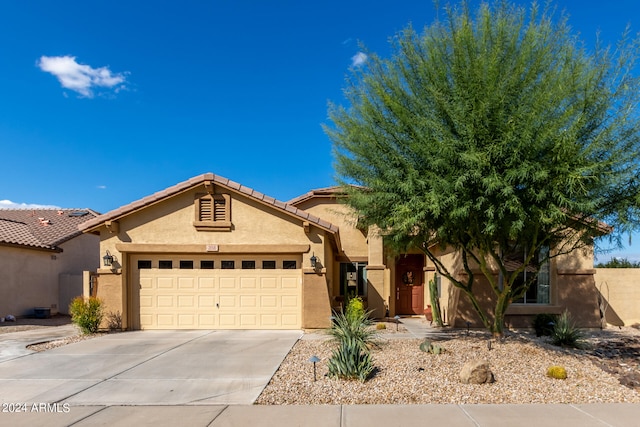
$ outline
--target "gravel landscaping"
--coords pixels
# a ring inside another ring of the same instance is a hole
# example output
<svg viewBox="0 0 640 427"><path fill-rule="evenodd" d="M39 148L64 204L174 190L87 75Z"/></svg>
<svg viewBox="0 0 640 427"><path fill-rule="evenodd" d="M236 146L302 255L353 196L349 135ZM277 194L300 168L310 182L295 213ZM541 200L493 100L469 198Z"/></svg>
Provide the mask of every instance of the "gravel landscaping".
<svg viewBox="0 0 640 427"><path fill-rule="evenodd" d="M640 353L640 333L634 328L614 329L587 333L589 349L580 350L555 347L529 333L508 333L503 341L491 341L491 349L488 348L489 335L483 332L452 331L441 335L436 342L446 349L445 354L435 355L423 352L419 349L420 339L394 339L394 334L380 333L378 345L371 349L377 371L365 383L328 378L326 363L336 344L326 339L301 339L293 348L259 398L256 403L270 405L297 404L477 404L574 403L629 402L640 403L637 380L640 375L638 360ZM496 380L493 384L471 385L461 383L458 376L462 367L468 360L483 359L489 363ZM565 366L568 376L565 381L546 377L546 369L552 365ZM316 364L317 382L313 377L313 365L308 359L314 355L322 360ZM633 378L627 386L621 385L621 380ZM625 339L622 352L616 344Z"/></svg>
<svg viewBox="0 0 640 427"><path fill-rule="evenodd" d="M491 340L491 350L488 346L490 335L484 332L452 330L444 331L431 341L445 348L444 354L434 355L419 350L420 339L406 338L406 328L388 322L385 329L379 331L377 343L371 350L376 370L371 378L365 382L337 380L327 377L327 361L336 346L323 331L307 331L302 339L297 342L256 402L265 405L298 404L415 404L438 403L443 404L478 403L640 403L640 329L627 327L586 332L587 348L581 350L555 347L528 331L508 332L502 341ZM496 380L493 384L471 385L461 383L458 376L462 367L467 361L477 359L487 360ZM53 326L69 323L68 317L49 319L22 319L10 324L1 324L0 334ZM78 335L31 346L31 350L42 351L102 335ZM568 376L566 380L551 379L544 374L550 365L565 366ZM313 377L313 364L308 361L314 355L322 360L316 364L317 382Z"/></svg>

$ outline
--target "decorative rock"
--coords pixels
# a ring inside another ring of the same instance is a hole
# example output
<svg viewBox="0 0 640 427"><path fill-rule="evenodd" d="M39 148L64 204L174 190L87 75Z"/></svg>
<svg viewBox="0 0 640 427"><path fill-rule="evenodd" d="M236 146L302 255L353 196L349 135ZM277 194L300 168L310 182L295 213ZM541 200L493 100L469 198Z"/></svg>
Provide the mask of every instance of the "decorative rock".
<svg viewBox="0 0 640 427"><path fill-rule="evenodd" d="M460 373L460 381L466 384L476 384L493 383L495 379L493 374L489 367L489 363L483 360L473 360L465 363Z"/></svg>

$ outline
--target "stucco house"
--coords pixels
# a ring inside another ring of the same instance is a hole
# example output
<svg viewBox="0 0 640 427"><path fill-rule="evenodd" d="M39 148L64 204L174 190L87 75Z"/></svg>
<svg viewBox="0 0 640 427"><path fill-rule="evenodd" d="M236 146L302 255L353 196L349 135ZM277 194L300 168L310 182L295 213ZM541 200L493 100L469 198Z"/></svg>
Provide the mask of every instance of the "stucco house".
<svg viewBox="0 0 640 427"><path fill-rule="evenodd" d="M72 299L83 292L83 271L96 269L99 265L98 260L100 242L97 236L83 233L78 230L78 225L99 215L90 209L0 209L0 318L10 314L17 316L33 316L35 308L47 308L50 314L61 313L68 313L68 306Z"/></svg>
<svg viewBox="0 0 640 427"><path fill-rule="evenodd" d="M361 295L375 317L422 314L429 302L427 282L433 278L439 282L441 303L448 323L457 327L476 320L455 288L436 276L435 270L418 251L394 255L385 250L384 239L376 230L359 228L356 215L339 199L344 195L336 187L314 190L285 203L212 173L206 173L87 221L78 227L85 233L99 235L101 267L85 277L85 291L103 299L107 311L122 314L123 327L132 329L280 329L321 328L329 326L333 309L339 308L347 295ZM544 298L530 298L512 306L509 321L516 323L538 312L561 312L565 307L576 313L582 326L597 326L599 319L597 301L593 279L592 256L586 252L557 258L549 266L549 278L540 291ZM457 260L455 252L442 251L442 260L455 269Z"/></svg>

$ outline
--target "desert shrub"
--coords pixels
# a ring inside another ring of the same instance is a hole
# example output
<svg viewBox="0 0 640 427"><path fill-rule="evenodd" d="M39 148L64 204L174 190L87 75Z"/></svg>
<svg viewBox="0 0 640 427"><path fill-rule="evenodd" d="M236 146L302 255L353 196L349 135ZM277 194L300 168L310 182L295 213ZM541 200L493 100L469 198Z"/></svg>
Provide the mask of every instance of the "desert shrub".
<svg viewBox="0 0 640 427"><path fill-rule="evenodd" d="M81 331L85 334L89 334L96 333L98 330L103 318L103 310L101 300L95 297L85 298L78 296L71 303L69 307L72 322L80 327Z"/></svg>
<svg viewBox="0 0 640 427"><path fill-rule="evenodd" d="M557 319L551 334L551 341L554 345L570 347L576 348L580 348L584 346L583 337L582 333L575 325L568 312L565 310Z"/></svg>
<svg viewBox="0 0 640 427"><path fill-rule="evenodd" d="M546 313L542 313L535 315L532 325L536 332L536 336L550 336L552 333L558 317L557 315Z"/></svg>
<svg viewBox="0 0 640 427"><path fill-rule="evenodd" d="M344 379L355 379L364 382L374 370L373 360L368 350L364 352L360 345L354 341L349 342L343 342L328 360L328 370L329 376Z"/></svg>
<svg viewBox="0 0 640 427"><path fill-rule="evenodd" d="M334 351L328 362L329 376L344 379L357 379L364 382L374 369L373 360L370 354L369 345L373 344L376 336L376 330L370 327L372 323L367 312L355 310L350 312L347 309L347 313L335 313L334 322L328 332L339 345L338 349Z"/></svg>
<svg viewBox="0 0 640 427"><path fill-rule="evenodd" d="M335 313L332 327L328 330L328 334L336 341L341 344L347 342L355 342L364 350L368 350L368 346L374 342L376 335L375 330L369 327L373 324L366 312L361 312L358 316L341 313Z"/></svg>
<svg viewBox="0 0 640 427"><path fill-rule="evenodd" d="M386 328L386 324L384 323L379 323L376 325L376 329L379 330L385 330Z"/></svg>
<svg viewBox="0 0 640 427"><path fill-rule="evenodd" d="M120 311L115 311L117 312L108 312L106 316L107 324L109 330L112 331L118 331L122 330L122 317Z"/></svg>
<svg viewBox="0 0 640 427"><path fill-rule="evenodd" d="M550 366L547 370L546 375L551 378L558 379L566 379L567 377L567 373L565 368L561 366Z"/></svg>
<svg viewBox="0 0 640 427"><path fill-rule="evenodd" d="M357 319L361 317L365 314L364 304L363 300L359 297L354 297L349 300L345 311L347 317L350 318Z"/></svg>

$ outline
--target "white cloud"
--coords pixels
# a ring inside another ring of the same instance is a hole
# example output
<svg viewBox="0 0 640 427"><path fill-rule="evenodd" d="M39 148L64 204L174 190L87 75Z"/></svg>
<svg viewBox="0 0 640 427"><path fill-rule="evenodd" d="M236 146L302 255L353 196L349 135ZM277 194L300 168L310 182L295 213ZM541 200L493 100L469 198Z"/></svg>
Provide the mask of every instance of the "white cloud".
<svg viewBox="0 0 640 427"><path fill-rule="evenodd" d="M105 189L108 187L105 185L98 185L97 188L103 190L101 189Z"/></svg>
<svg viewBox="0 0 640 427"><path fill-rule="evenodd" d="M26 204L28 203L16 203L6 199L4 200L0 200L0 208L9 209L61 209L60 207L52 205Z"/></svg>
<svg viewBox="0 0 640 427"><path fill-rule="evenodd" d="M352 66L355 67L361 66L367 61L368 57L365 53L361 52L359 52L351 58L352 62Z"/></svg>
<svg viewBox="0 0 640 427"><path fill-rule="evenodd" d="M36 64L41 70L52 74L57 77L63 87L77 92L83 96L89 98L94 97L94 89L98 87L113 89L116 93L125 88L126 78L126 73L114 73L107 67L93 68L88 65L80 64L76 62L76 57L70 56L60 56L54 57L42 56Z"/></svg>

